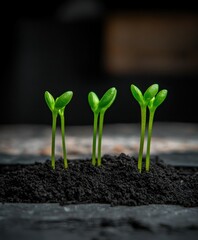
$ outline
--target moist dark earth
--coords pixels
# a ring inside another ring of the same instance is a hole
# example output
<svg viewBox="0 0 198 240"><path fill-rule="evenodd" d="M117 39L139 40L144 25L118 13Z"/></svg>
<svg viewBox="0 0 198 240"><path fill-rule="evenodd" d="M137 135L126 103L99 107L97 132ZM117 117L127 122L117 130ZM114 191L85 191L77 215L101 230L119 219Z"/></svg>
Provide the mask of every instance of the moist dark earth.
<svg viewBox="0 0 198 240"><path fill-rule="evenodd" d="M104 155L102 161L102 166L98 167L92 166L90 159L78 160L69 160L69 169L64 169L62 158L56 161L56 169L52 170L50 160L47 160L43 163L35 162L37 163L26 165L21 164L9 165L0 165L0 202L21 203L58 203L62 205L85 203L106 203L113 206L120 205L136 206L152 204L168 204L179 205L187 207L194 207L198 206L198 168L177 168L166 164L157 157L151 161L151 165L150 172L145 172L139 173L137 169L137 160L133 157L128 156L122 153L118 156Z"/></svg>

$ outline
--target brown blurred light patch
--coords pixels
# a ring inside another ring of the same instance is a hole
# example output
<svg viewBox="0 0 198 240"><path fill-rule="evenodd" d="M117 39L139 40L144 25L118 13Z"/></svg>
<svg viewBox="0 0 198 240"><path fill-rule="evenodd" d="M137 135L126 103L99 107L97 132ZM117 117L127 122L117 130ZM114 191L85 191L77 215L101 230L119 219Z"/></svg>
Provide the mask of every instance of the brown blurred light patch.
<svg viewBox="0 0 198 240"><path fill-rule="evenodd" d="M148 13L121 14L123 13L110 15L106 20L105 29L105 67L108 72L117 74L140 73L198 73L198 16L196 15L184 13L160 13L156 14Z"/></svg>

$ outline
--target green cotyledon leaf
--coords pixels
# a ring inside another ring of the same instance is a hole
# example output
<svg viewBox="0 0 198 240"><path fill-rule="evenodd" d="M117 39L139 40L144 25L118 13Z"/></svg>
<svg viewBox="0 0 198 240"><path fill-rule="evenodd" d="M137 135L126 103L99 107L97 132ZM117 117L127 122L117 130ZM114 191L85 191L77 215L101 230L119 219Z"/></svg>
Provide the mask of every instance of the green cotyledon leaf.
<svg viewBox="0 0 198 240"><path fill-rule="evenodd" d="M153 108L156 108L163 103L167 96L168 91L165 89L162 90L157 94L153 103Z"/></svg>
<svg viewBox="0 0 198 240"><path fill-rule="evenodd" d="M64 93L56 99L55 104L55 108L58 109L64 108L71 100L73 96L73 92L72 91L68 91Z"/></svg>
<svg viewBox="0 0 198 240"><path fill-rule="evenodd" d="M88 95L88 101L91 108L94 113L98 108L99 100L97 96L94 92L90 92Z"/></svg>
<svg viewBox="0 0 198 240"><path fill-rule="evenodd" d="M140 105L144 105L145 104L144 99L144 98L140 89L133 84L131 86L131 92L133 96L137 101Z"/></svg>
<svg viewBox="0 0 198 240"><path fill-rule="evenodd" d="M154 84L149 87L148 88L145 92L144 95L144 99L146 104L148 104L150 100L154 97L155 97L155 96L157 93L159 89L159 85L158 84Z"/></svg>
<svg viewBox="0 0 198 240"><path fill-rule="evenodd" d="M53 111L54 109L55 101L52 95L47 91L45 91L44 98L45 96L45 100L50 110Z"/></svg>
<svg viewBox="0 0 198 240"><path fill-rule="evenodd" d="M105 111L111 106L115 99L117 94L117 91L115 87L113 87L111 88L105 92L105 93L99 102L98 107L98 111Z"/></svg>

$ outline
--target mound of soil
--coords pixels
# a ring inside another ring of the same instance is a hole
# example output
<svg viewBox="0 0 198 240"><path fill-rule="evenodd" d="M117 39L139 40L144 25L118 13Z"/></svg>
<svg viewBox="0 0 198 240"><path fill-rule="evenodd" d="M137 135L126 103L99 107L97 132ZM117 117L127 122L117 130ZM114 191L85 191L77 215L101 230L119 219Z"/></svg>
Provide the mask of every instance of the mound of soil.
<svg viewBox="0 0 198 240"><path fill-rule="evenodd" d="M104 155L101 167L95 167L91 165L91 160L69 160L69 167L66 171L63 166L63 159L56 160L56 169L52 171L50 159L43 163L37 163L29 165L24 165L20 164L14 165L0 165L0 202L33 203L59 203L63 205L67 204L86 203L107 203L113 205L129 205L134 206L138 205L159 204L171 204L180 205L188 207L193 207L198 206L198 169L193 169L177 168L165 164L157 158L152 161L150 172L144 172L140 174L137 169L137 160L122 153L118 156Z"/></svg>

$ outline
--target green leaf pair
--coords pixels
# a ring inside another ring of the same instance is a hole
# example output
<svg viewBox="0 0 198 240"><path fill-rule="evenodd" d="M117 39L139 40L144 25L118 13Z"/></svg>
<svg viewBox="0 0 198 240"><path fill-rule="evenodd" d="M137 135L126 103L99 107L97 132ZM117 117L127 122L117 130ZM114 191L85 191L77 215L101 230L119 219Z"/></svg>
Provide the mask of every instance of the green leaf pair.
<svg viewBox="0 0 198 240"><path fill-rule="evenodd" d="M88 96L88 101L91 108L94 113L97 113L104 112L111 106L114 101L116 97L117 92L116 88L113 87L106 91L106 92L100 100L94 92L90 92Z"/></svg>
<svg viewBox="0 0 198 240"><path fill-rule="evenodd" d="M68 163L66 154L65 135L65 123L64 112L66 105L68 105L71 100L73 96L73 92L72 91L68 91L64 93L60 96L56 98L56 101L54 98L47 90L44 95L45 99L46 102L48 106L52 113L52 136L51 155L51 160L52 168L55 169L55 141L56 127L57 117L59 114L61 121L61 127L62 143L63 153L64 163L64 167L67 168L68 168Z"/></svg>
<svg viewBox="0 0 198 240"><path fill-rule="evenodd" d="M107 91L105 93L101 99L100 101L98 97L94 92L90 92L88 96L88 101L92 111L93 111L94 117L93 137L92 150L92 163L95 167L96 163L96 148L97 132L98 134L98 152L97 165L100 166L101 164L101 153L102 137L103 129L104 115L106 111L113 103L116 97L117 93L117 92L116 88L112 87ZM98 117L99 119L99 130L98 127Z"/></svg>
<svg viewBox="0 0 198 240"><path fill-rule="evenodd" d="M164 89L158 92L159 88L159 84L154 84L149 87L145 92L143 95L141 91L139 88L132 84L131 87L131 91L133 96L137 101L140 105L141 111L141 128L140 145L138 159L138 168L139 172L142 172L142 161L144 145L145 134L146 124L146 114L147 106L149 109L149 113L148 136L147 142L146 159L146 171L149 171L150 167L150 150L152 133L154 116L156 110L163 102L166 99L168 91Z"/></svg>
<svg viewBox="0 0 198 240"><path fill-rule="evenodd" d="M137 100L141 107L146 107L150 101L157 93L159 88L158 84L154 84L149 87L145 92L143 95L141 91L139 88L132 84L131 87L131 91L135 99Z"/></svg>
<svg viewBox="0 0 198 240"><path fill-rule="evenodd" d="M71 100L73 96L73 92L72 91L68 91L64 93L60 96L55 99L57 100L54 100L54 98L47 90L45 93L45 100L49 108L52 112L56 112L57 110L57 113L60 109L62 112L62 109L66 107L66 106Z"/></svg>

